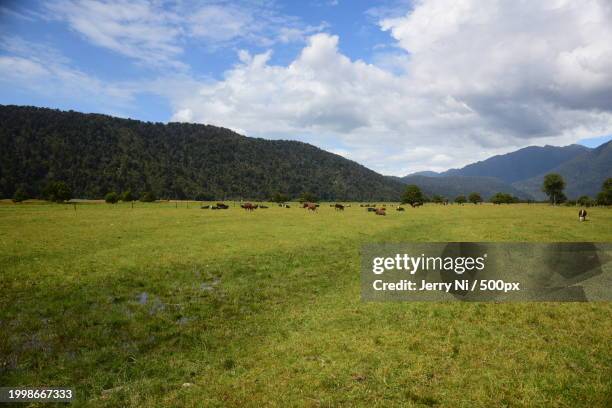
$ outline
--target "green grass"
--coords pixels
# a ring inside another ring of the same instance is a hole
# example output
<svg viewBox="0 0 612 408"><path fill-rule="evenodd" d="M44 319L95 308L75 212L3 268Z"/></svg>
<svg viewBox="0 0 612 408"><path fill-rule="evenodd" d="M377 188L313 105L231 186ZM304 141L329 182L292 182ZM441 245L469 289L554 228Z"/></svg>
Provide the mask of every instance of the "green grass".
<svg viewBox="0 0 612 408"><path fill-rule="evenodd" d="M340 214L323 203L317 215L298 208L271 208L248 213L238 208L214 211L167 203L126 205L80 204L76 213L70 205L0 204L0 386L75 386L78 398L74 406L446 406L473 407L514 406L603 407L612 403L612 307L610 303L534 303L512 304L478 303L364 303L360 301L359 248L362 243L428 241L587 241L608 242L612 240L612 209L590 208L589 222L578 223L575 208L540 205L425 206L402 213L390 210L386 217L376 216L355 205Z"/></svg>

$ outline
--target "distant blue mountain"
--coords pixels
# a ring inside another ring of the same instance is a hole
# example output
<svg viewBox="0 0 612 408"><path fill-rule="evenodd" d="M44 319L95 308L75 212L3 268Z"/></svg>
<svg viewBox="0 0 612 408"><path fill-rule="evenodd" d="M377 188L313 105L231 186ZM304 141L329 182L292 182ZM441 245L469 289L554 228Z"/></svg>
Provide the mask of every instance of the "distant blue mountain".
<svg viewBox="0 0 612 408"><path fill-rule="evenodd" d="M418 172L412 173L405 177L412 176L420 176L433 177L437 177L441 176L441 174L437 172L431 171L422 171Z"/></svg>
<svg viewBox="0 0 612 408"><path fill-rule="evenodd" d="M612 178L612 140L594 149L590 149L584 153L573 158L565 162L534 177L513 183L513 186L520 190L528 193L539 199L543 199L545 195L541 192L541 188L545 174L550 173L558 173L563 177L566 183L566 187L565 194L571 199L575 199L583 195L594 197L601 189L603 182L608 178Z"/></svg>
<svg viewBox="0 0 612 408"><path fill-rule="evenodd" d="M572 199L582 195L595 196L606 178L612 177L612 142L608 142L595 149L575 144L561 147L547 145L543 147L533 146L502 155L497 155L458 169L453 169L443 172L421 171L398 179L404 183L419 185L426 193L439 194L451 199L458 194L467 194L473 191L478 192L485 198L496 192L507 192L523 198L545 199L541 187L545 175L552 172L561 174L567 183L566 195Z"/></svg>
<svg viewBox="0 0 612 408"><path fill-rule="evenodd" d="M562 147L550 146L548 145L543 147L535 146L527 147L507 154L494 156L485 160L470 164L460 169L452 169L439 174L442 176L462 176L495 177L507 183L512 183L531 178L537 176L550 170L591 150L589 147L573 144Z"/></svg>

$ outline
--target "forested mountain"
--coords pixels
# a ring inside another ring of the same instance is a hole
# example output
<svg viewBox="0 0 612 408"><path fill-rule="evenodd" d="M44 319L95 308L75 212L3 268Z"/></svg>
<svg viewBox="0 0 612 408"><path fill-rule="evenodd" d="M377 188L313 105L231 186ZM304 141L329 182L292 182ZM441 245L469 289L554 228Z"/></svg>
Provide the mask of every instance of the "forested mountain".
<svg viewBox="0 0 612 408"><path fill-rule="evenodd" d="M460 169L451 169L438 175L442 176L462 176L495 177L507 183L513 183L521 180L525 180L548 172L552 169L566 162L591 150L584 146L574 144L562 147L552 146L547 145L543 147L535 146L527 147L507 154L494 156L482 161L470 164Z"/></svg>
<svg viewBox="0 0 612 408"><path fill-rule="evenodd" d="M434 177L419 175L410 175L398 179L407 184L414 184L420 187L425 194L430 197L436 194L451 200L460 195L467 195L473 192L477 192L486 200L498 192L508 193L522 199L531 199L531 196L496 178L488 177L447 176L438 176Z"/></svg>
<svg viewBox="0 0 612 408"><path fill-rule="evenodd" d="M565 194L571 199L575 199L583 195L587 195L594 198L600 190L604 181L608 178L612 177L612 140L594 149L590 150L548 171L530 179L514 183L515 187L527 192L539 199L543 199L544 195L541 191L542 182L546 173L557 173L561 175L566 183L566 187Z"/></svg>
<svg viewBox="0 0 612 408"><path fill-rule="evenodd" d="M321 199L354 200L398 200L404 187L400 182L389 179L354 162L305 143L294 141L268 140L246 137L224 128L206 125L178 123L150 123L95 114L87 114L32 107L0 106L0 197L11 197L17 188L23 188L32 196L39 196L45 185L52 180L65 181L72 190L74 198L99 198L111 191L153 192L159 198L196 198L221 199L226 198L267 199L277 191L294 198L305 192L311 192Z"/></svg>

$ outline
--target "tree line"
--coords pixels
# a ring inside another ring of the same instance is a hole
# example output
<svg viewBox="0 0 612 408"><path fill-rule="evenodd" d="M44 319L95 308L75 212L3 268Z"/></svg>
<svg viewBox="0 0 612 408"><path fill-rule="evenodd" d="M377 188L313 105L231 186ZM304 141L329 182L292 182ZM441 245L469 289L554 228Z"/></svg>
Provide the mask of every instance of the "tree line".
<svg viewBox="0 0 612 408"><path fill-rule="evenodd" d="M552 173L545 176L542 186L542 190L548 197L550 203L554 205L564 203L571 205L578 204L584 206L601 205L605 206L612 205L612 178L606 179L602 185L601 190L595 198L583 196L574 201L568 200L564 193L566 185L564 179L558 174ZM428 198L421 190L419 186L413 184L407 186L401 198L402 203L411 204L429 202L446 204L452 201L448 198L435 194ZM524 202L532 202L532 200L522 200L517 197L507 193L499 192L489 197L488 201L495 204L508 204ZM478 204L484 201L480 194L476 192L472 192L467 197L464 195L459 195L451 200L457 204L463 204L469 202L474 204Z"/></svg>

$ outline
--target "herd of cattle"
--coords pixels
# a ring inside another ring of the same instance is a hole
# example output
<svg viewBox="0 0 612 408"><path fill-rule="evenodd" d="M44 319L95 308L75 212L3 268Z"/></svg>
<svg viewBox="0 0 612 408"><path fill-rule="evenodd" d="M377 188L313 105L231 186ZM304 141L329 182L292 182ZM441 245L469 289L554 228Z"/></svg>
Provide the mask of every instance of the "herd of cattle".
<svg viewBox="0 0 612 408"><path fill-rule="evenodd" d="M378 215L386 216L386 204L382 204L382 206L378 206L377 204L367 204L360 204L360 207L365 207L367 212L372 212ZM267 209L267 206L260 204L254 204L247 201L239 206L247 211L252 211L256 209ZM320 205L312 202L302 202L302 208L312 212L316 212ZM217 203L214 205L209 205L203 206L200 208L214 210L229 209L229 206L223 203ZM337 211L342 211L352 206L349 204L344 204L337 203L329 205ZM289 204L285 203L279 203L278 206L285 208L291 208ZM417 203L412 203L411 206L415 208L424 204L418 201ZM394 209L397 211L405 211L405 209L399 205ZM390 207L395 207L395 205L390 205Z"/></svg>

